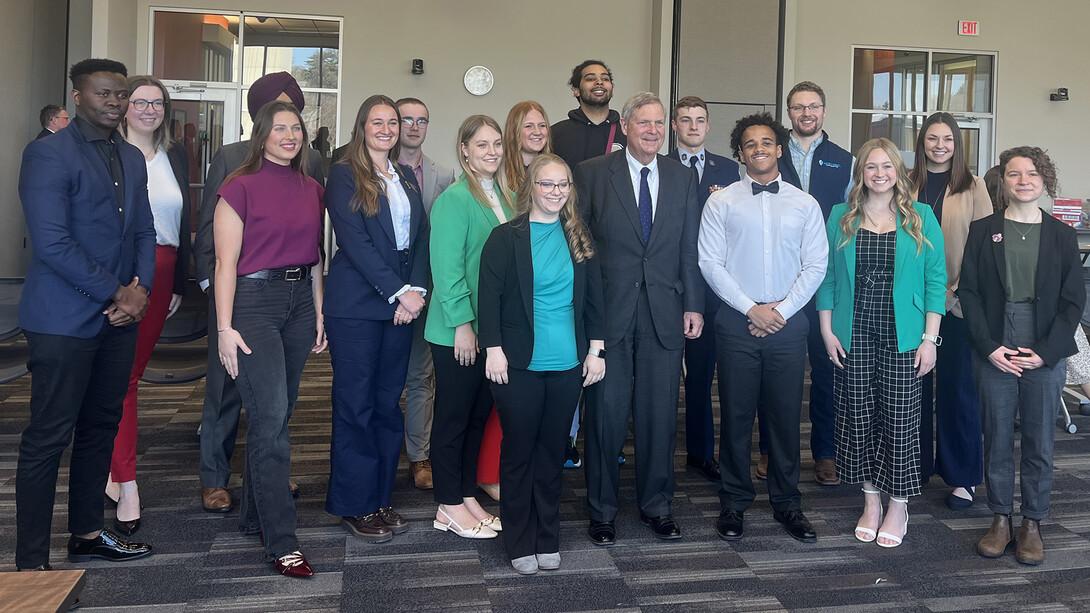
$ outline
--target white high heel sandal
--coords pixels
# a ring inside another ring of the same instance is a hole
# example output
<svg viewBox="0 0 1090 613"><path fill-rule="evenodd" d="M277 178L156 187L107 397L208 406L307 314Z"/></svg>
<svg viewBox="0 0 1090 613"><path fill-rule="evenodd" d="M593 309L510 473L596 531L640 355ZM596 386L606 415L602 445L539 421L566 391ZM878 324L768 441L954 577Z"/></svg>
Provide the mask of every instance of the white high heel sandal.
<svg viewBox="0 0 1090 613"><path fill-rule="evenodd" d="M902 533L900 537L894 535L883 531L878 533L876 538L884 538L894 542L890 544L885 544L881 542L876 543L881 547L886 548L893 548L902 544L904 538L907 534L907 527L909 516L907 505L908 500L891 497L890 500L893 502L897 502L905 504L905 518Z"/></svg>
<svg viewBox="0 0 1090 613"><path fill-rule="evenodd" d="M877 537L877 533L876 530L857 525L855 528L855 538L861 542L868 543L875 541ZM877 490L868 490L862 487L861 490L864 494L876 494L880 496L881 492ZM880 512L879 525L881 524L881 514ZM881 512L881 501L879 501L879 507ZM864 538L859 537L861 532L864 536Z"/></svg>

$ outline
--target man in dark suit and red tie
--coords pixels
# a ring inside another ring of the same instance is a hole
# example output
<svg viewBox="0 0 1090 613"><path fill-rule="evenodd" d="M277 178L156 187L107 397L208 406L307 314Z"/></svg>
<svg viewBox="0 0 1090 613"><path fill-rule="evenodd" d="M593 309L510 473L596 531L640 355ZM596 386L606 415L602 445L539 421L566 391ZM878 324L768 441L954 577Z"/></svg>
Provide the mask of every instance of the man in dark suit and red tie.
<svg viewBox="0 0 1090 613"><path fill-rule="evenodd" d="M720 483L721 473L714 452L715 439L711 392L716 363L715 335L710 333L685 342L685 367L686 446L687 466L714 483ZM701 212L710 194L739 180L739 165L728 158L707 151L704 146L711 125L707 105L700 97L686 96L677 101L672 111L671 126L677 136L679 147L666 156L681 162L691 170L698 184L698 200ZM705 285L705 304L702 312L705 322L712 323L722 301Z"/></svg>
<svg viewBox="0 0 1090 613"><path fill-rule="evenodd" d="M674 485L673 464L676 436L680 371L685 339L699 338L703 327L704 289L698 268L696 245L700 216L696 181L691 171L678 162L657 154L665 138L666 120L662 100L648 91L630 96L623 108L620 126L628 141L627 149L585 161L574 169L580 210L594 237L601 262L604 293L607 301L605 351L609 375L600 384L587 389L586 440L586 483L590 519L589 538L597 545L613 545L616 536L614 522L618 509L619 468L617 459L628 433L628 418L632 416L636 461L636 489L641 518L659 539L678 539L682 533L671 513Z"/></svg>
<svg viewBox="0 0 1090 613"><path fill-rule="evenodd" d="M20 301L19 324L26 336L31 377L30 423L22 433L16 475L16 566L21 570L49 570L49 547L56 485L62 453L72 444L68 500L68 560L77 563L96 558L122 562L152 553L148 545L123 541L104 528L104 490L135 353L138 321L145 315L154 272L156 235L148 198L146 166L141 151L124 140L116 129L126 112L129 94L125 66L113 60L88 59L74 65L70 72L77 118L53 136L30 143L24 151L18 187L33 251Z"/></svg>

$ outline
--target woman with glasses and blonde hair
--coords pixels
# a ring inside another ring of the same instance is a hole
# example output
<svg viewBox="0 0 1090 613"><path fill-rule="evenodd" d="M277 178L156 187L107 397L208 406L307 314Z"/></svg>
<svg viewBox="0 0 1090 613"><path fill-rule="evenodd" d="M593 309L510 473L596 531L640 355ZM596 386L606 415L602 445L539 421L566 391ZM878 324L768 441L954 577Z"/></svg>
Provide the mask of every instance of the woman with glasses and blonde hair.
<svg viewBox="0 0 1090 613"><path fill-rule="evenodd" d="M188 273L190 242L189 220L190 202L188 157L183 143L171 139L165 119L171 111L170 96L163 84L153 76L141 75L128 78L130 100L121 129L125 139L144 154L148 176L148 192L156 233L155 275L146 316L139 322L136 353L112 454L110 475L105 494L116 507L116 531L131 536L141 525L141 507L136 478L136 460L138 385L166 321L180 306Z"/></svg>
<svg viewBox="0 0 1090 613"><path fill-rule="evenodd" d="M505 545L515 570L524 575L559 568L560 503L565 442L563 436L571 421L582 388L597 383L605 376L602 281L589 231L578 215L570 168L558 156L546 153L534 158L518 191L516 218L494 229L483 248L480 276L480 344L486 352L485 373L489 380L505 435L500 459L501 509L507 520L504 532Z"/></svg>
<svg viewBox="0 0 1090 613"><path fill-rule="evenodd" d="M830 250L828 272L816 296L819 321L828 356L834 365L834 405L836 409L836 464L839 478L848 483L862 483L864 510L855 529L856 539L886 547L900 546L908 530L908 497L920 495L921 485L918 457L922 377L934 367L940 322L945 309L946 276L942 232L931 208L912 199L909 179L897 147L886 138L868 140L859 150L848 202L833 207L827 225ZM889 504L883 521L881 494L889 494Z"/></svg>
<svg viewBox="0 0 1090 613"><path fill-rule="evenodd" d="M493 403L478 348L478 291L482 248L492 229L511 218L514 212L514 199L502 170L504 152L501 128L493 118L475 114L466 119L459 128L456 152L464 175L437 197L431 212L431 226L438 229L431 238L430 251L433 291L425 328L425 339L431 344L436 384L435 404L431 440L431 455L435 501L439 504L433 527L467 538L495 538L502 527L499 518L484 510L475 498L479 455L483 434Z"/></svg>
<svg viewBox="0 0 1090 613"><path fill-rule="evenodd" d="M960 128L955 118L947 112L937 112L928 117L921 127L915 150L916 165L909 174L913 199L931 206L943 232L947 274L946 313L939 330L944 342L937 350L934 403L935 440L933 446L931 436L932 376L925 377L921 429L921 477L927 479L933 470L953 489L946 498L946 505L953 510L966 509L974 503L975 487L982 482L983 452L978 398L973 387L971 353L968 340L968 331L956 293L959 284L961 263L971 222L991 215L993 208L984 180L971 174Z"/></svg>
<svg viewBox="0 0 1090 613"><path fill-rule="evenodd" d="M1001 557L1015 539L1017 562L1035 566L1045 559L1039 523L1049 515L1056 422L1064 382L1066 358L1076 353L1074 335L1082 315L1086 296L1076 231L1039 208L1043 193L1056 197L1056 170L1050 157L1040 148L1024 146L1006 150L999 157L1006 208L971 224L965 251L959 294L969 332L976 386L981 402L984 446L984 468L988 505L994 516L991 528L977 544L978 554L990 558ZM1016 540L1011 518L1014 508L1016 415L1021 439L1019 464L1021 528Z"/></svg>

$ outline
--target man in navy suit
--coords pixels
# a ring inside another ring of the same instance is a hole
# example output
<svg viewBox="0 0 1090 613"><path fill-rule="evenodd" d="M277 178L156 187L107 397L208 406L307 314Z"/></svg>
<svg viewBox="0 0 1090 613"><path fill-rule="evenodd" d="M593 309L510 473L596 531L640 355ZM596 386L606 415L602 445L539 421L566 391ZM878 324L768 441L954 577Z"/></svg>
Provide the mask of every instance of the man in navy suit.
<svg viewBox="0 0 1090 613"><path fill-rule="evenodd" d="M686 441L687 465L715 483L721 483L721 473L713 451L715 442L711 390L716 363L715 334L703 334L698 338L686 340L684 357L685 363ZM704 147L710 125L707 104L700 97L689 96L679 99L672 111L671 126L677 136L679 146L667 156L679 161L691 170L697 180L699 205L701 212L710 194L739 180L739 165L728 158L708 152ZM713 322L721 302L715 293L705 288L704 322Z"/></svg>
<svg viewBox="0 0 1090 613"><path fill-rule="evenodd" d="M33 141L24 151L18 189L34 250L20 300L19 323L27 339L31 376L30 423L22 433L16 476L16 566L21 570L49 570L49 542L58 469L63 451L72 443L68 503L68 561L82 562L97 558L119 561L141 557L152 552L146 544L125 542L103 528L104 490L136 345L138 321L144 316L153 279L156 237L148 198L146 165L140 150L124 141L116 129L128 107L126 66L113 60L91 59L74 64L70 72L77 119L50 138Z"/></svg>

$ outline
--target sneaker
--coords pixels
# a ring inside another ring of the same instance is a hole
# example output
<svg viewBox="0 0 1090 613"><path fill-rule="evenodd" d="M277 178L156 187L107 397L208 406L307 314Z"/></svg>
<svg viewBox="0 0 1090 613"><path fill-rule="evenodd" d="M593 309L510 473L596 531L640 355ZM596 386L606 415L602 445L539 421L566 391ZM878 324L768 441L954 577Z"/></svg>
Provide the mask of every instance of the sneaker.
<svg viewBox="0 0 1090 613"><path fill-rule="evenodd" d="M582 459L576 446L574 437L570 437L565 454L565 459L564 468L571 469L581 468L582 464Z"/></svg>

